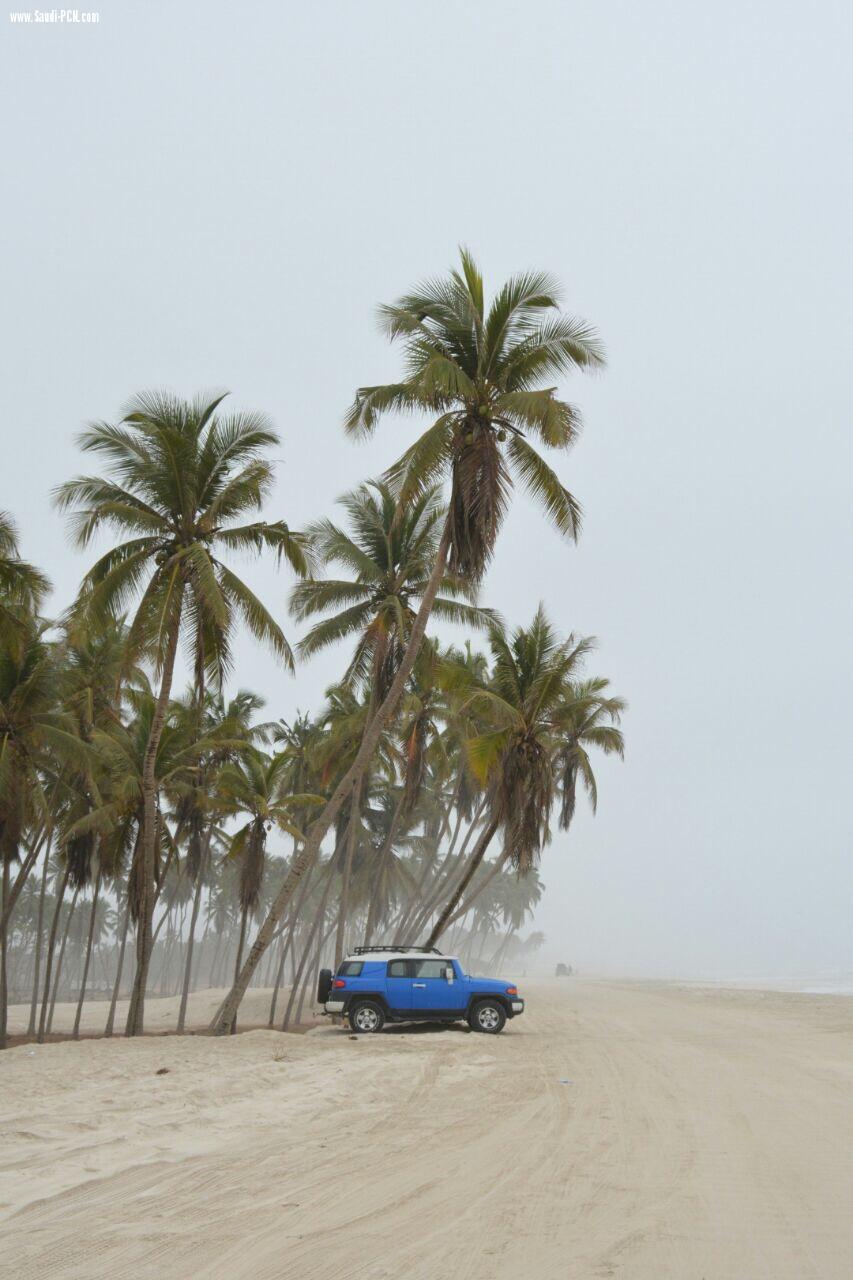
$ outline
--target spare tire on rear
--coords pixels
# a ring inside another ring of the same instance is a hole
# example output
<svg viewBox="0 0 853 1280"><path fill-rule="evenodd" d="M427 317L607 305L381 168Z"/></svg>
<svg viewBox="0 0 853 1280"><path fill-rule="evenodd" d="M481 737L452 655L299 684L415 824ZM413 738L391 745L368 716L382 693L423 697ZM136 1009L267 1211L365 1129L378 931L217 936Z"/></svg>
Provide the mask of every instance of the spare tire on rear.
<svg viewBox="0 0 853 1280"><path fill-rule="evenodd" d="M329 969L322 969L319 974L318 987L318 1003L323 1004L328 1000L332 987L333 972Z"/></svg>

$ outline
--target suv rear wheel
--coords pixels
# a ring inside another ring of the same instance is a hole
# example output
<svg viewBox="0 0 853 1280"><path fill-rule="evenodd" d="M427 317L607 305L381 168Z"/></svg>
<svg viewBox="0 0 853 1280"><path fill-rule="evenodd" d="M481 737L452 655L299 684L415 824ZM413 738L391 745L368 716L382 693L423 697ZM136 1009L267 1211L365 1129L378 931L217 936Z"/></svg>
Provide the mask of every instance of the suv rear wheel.
<svg viewBox="0 0 853 1280"><path fill-rule="evenodd" d="M468 1018L469 1024L472 1030L489 1034L496 1034L502 1031L506 1021L506 1013L503 1007L499 1002L490 1000L483 1000L474 1005Z"/></svg>
<svg viewBox="0 0 853 1280"><path fill-rule="evenodd" d="M360 1033L374 1033L380 1031L384 1025L385 1017L383 1010L376 1002L364 1000L355 1003L348 1009L348 1020L353 1031Z"/></svg>

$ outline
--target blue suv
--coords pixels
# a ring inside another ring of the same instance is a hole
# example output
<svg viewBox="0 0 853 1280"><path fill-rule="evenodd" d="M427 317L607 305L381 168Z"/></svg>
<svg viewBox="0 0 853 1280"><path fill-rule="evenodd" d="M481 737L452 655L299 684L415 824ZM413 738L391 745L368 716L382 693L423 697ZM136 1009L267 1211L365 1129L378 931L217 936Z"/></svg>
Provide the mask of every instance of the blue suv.
<svg viewBox="0 0 853 1280"><path fill-rule="evenodd" d="M318 999L327 1014L346 1016L354 1032L379 1032L387 1022L430 1021L467 1021L472 1030L492 1034L502 1031L507 1020L524 1012L524 1004L515 985L496 979L470 977L464 973L458 959L445 956L436 950L412 947L359 947L342 961L336 974L327 969L319 973Z"/></svg>

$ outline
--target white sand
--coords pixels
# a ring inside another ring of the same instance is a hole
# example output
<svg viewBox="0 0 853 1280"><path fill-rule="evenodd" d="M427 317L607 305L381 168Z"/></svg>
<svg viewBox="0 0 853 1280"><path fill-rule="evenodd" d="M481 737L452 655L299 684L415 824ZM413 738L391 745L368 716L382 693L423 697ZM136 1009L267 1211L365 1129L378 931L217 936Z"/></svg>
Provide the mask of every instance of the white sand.
<svg viewBox="0 0 853 1280"><path fill-rule="evenodd" d="M0 1055L0 1138L2 1155L0 1275L25 1280L124 1278L302 1280L592 1280L848 1280L853 1270L853 1002L844 999L569 980L529 989L530 1011L499 1037L406 1028L356 1040L327 1026L304 1037L261 1031L224 1039L159 1037L21 1047Z"/></svg>

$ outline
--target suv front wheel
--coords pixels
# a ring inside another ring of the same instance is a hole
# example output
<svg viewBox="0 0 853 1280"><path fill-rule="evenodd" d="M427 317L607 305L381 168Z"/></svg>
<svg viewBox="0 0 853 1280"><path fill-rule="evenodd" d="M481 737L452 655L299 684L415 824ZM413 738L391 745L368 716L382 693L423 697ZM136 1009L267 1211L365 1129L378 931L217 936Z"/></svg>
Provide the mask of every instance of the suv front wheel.
<svg viewBox="0 0 853 1280"><path fill-rule="evenodd" d="M385 1017L383 1010L378 1004L372 1001L359 1001L350 1006L348 1013L348 1020L353 1031L359 1033L372 1033L379 1032L384 1025Z"/></svg>
<svg viewBox="0 0 853 1280"><path fill-rule="evenodd" d="M469 1015L468 1021L472 1030L489 1034L496 1034L502 1031L506 1022L506 1013L502 1005L498 1001L484 1000L475 1004Z"/></svg>

